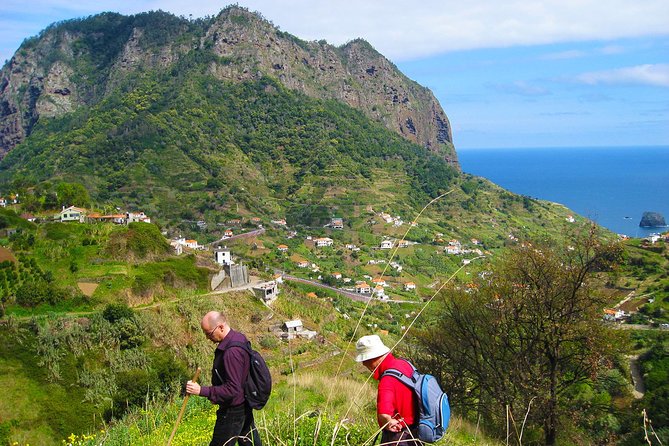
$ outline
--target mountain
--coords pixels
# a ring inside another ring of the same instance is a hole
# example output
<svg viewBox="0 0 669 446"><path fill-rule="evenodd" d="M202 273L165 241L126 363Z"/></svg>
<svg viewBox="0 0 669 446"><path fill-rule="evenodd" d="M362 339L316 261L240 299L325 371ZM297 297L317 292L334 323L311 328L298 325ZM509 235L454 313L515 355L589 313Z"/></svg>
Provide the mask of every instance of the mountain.
<svg viewBox="0 0 669 446"><path fill-rule="evenodd" d="M410 141L437 153L451 164L457 165L448 118L430 91L407 78L389 61L363 40L354 40L339 48L323 42L306 42L280 30L258 15L233 5L215 17L191 21L162 12L151 12L128 17L112 13L106 13L80 20L72 20L52 25L33 38L26 40L0 73L0 156L4 156L29 136L40 118L57 118L84 107L91 107L119 93L119 88L151 71L172 71L185 65L204 64L203 71L217 80L238 83L270 77L289 90L302 93L311 98L341 101Z"/></svg>
<svg viewBox="0 0 669 446"><path fill-rule="evenodd" d="M72 204L110 210L117 208L145 211L163 225L183 233L193 231L196 220L208 222L208 229L196 228L208 242L220 237L224 222L246 217L285 218L291 226L322 227L333 216L343 216L355 227L368 232L367 214L383 211L409 219L430 200L450 190L449 195L430 209L433 227L425 228L419 238L432 239L435 232L487 240L490 247L502 244L510 236L561 230L566 209L511 194L488 182L460 173L448 119L430 91L407 78L367 43L359 39L337 48L324 42L306 42L280 30L259 15L233 5L216 16L190 21L161 11L128 16L111 13L57 23L25 42L0 73L0 192L20 194L24 211L39 213ZM82 185L88 193L78 204L64 198L63 189L80 190Z"/></svg>

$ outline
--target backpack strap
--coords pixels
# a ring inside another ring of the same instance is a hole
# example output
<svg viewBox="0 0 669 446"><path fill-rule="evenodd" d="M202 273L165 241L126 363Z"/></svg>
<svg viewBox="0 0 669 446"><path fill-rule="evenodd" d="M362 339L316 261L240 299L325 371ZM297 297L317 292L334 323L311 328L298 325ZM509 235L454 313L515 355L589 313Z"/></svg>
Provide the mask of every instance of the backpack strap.
<svg viewBox="0 0 669 446"><path fill-rule="evenodd" d="M381 378L385 376L392 376L411 389L415 389L418 382L418 373L416 369L412 364L407 361L408 364L412 367L413 371L411 378L398 370L393 368L388 369L382 373Z"/></svg>
<svg viewBox="0 0 669 446"><path fill-rule="evenodd" d="M223 350L224 352L233 347L237 347L241 348L246 351L250 356L251 352L251 348L250 341L244 342L235 341L231 341L227 347Z"/></svg>

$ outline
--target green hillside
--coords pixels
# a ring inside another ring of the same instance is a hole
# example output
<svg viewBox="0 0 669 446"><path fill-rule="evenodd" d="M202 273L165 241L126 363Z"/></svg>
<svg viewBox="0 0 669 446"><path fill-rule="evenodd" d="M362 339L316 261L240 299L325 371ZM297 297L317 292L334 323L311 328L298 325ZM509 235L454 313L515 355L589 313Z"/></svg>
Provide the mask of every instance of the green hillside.
<svg viewBox="0 0 669 446"><path fill-rule="evenodd" d="M453 401L454 422L443 444L501 444L508 433L514 444L542 444L544 430L539 415L533 412L526 427L521 419L536 395L515 395L483 412L476 406L479 381L419 349L418 337L444 318L441 289L447 286L462 295L474 310L485 304L490 327L498 322L498 301L515 294L533 302L535 288L518 276L510 277L502 293L493 288L492 274L507 251L560 245L565 260L549 263L556 272L571 271L576 235L591 234L594 247L614 242L614 237L561 205L511 193L485 180L459 171L447 118L429 91L407 79L365 42L355 41L337 49L322 42L303 42L243 9L231 6L214 18L191 21L158 12L126 17L111 13L53 25L25 43L0 74L0 196L16 198L0 211L0 384L8 396L0 399L0 446L74 444L165 444L182 400L181 387L198 366L208 371L213 347L200 332L200 317L213 308L224 312L267 358L277 385L271 403L257 418L268 444L363 444L373 436L374 383L352 358L350 339L375 332L440 378L444 386L468 397ZM605 353L590 360L587 377L574 367L575 379L560 398L558 444L632 444L641 437L640 410L648 408L662 439L667 438L666 347L668 253L664 242L629 241L624 255L594 264L588 271L587 316L576 314L578 321L602 325L583 335ZM211 291L210 279L221 270L211 251L224 243L257 281L269 280L279 271L287 276L277 301L263 305L249 290ZM175 444L206 444L214 412L209 404L194 397ZM592 333L629 327L642 372L650 378L647 396L634 397L626 337L599 338ZM386 281L388 300L355 301L322 286L350 289L374 279ZM639 327L600 322L602 309L626 300ZM286 321L299 318L318 337L281 341L272 331ZM89 215L145 211L153 223L104 224ZM506 322L516 333L508 343L525 343L521 298ZM72 204L91 217L80 222L59 222L53 215ZM494 384L502 398L511 372L496 364ZM196 240L202 249L188 248L178 256L168 242L176 238ZM533 315L557 312L546 298ZM517 263L543 257L540 248L530 256L519 254ZM327 237L329 246L317 246L316 239ZM621 260L621 266L609 269L609 260Z"/></svg>

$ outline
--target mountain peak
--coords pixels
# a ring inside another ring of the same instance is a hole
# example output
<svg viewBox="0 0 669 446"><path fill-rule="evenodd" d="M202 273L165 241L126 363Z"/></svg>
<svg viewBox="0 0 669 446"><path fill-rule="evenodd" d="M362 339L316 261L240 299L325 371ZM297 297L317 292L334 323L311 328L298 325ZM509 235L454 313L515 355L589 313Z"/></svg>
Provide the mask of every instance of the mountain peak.
<svg viewBox="0 0 669 446"><path fill-rule="evenodd" d="M161 11L125 16L112 12L53 25L22 46L0 72L0 158L29 136L38 119L58 117L84 106L91 106L114 94L117 88L139 74L157 70L178 70L177 65L191 59L216 78L224 81L243 82L265 76L276 79L287 88L315 98L342 101L411 141L429 149L457 167L457 157L453 146L450 125L442 108L430 91L407 78L388 60L363 39L355 39L340 47L329 45L325 41L307 42L279 29L258 13L233 4L225 8L215 18L190 21Z"/></svg>

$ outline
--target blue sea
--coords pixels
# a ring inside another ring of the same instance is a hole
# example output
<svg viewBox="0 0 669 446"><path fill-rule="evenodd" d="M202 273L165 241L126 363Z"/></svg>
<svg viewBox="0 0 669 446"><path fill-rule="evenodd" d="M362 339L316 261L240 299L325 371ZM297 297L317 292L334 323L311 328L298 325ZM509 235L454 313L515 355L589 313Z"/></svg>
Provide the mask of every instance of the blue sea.
<svg viewBox="0 0 669 446"><path fill-rule="evenodd" d="M635 237L644 237L652 233L666 232L669 228L639 228L639 223L644 211L660 212L669 223L669 146L647 147L597 147L498 149L458 149L458 156L464 172L484 177L515 193L563 204L575 212L617 233Z"/></svg>

